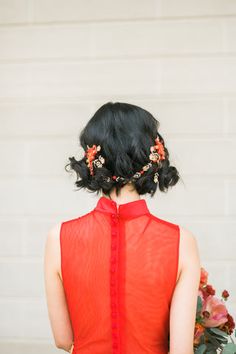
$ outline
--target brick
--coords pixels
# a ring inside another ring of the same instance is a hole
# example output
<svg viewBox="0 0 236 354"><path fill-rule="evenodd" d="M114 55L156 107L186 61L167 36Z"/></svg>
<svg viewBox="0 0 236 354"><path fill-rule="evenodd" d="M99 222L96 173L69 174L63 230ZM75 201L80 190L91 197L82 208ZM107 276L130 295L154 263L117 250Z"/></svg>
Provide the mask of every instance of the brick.
<svg viewBox="0 0 236 354"><path fill-rule="evenodd" d="M1 316L0 322L1 336L6 340L7 338L12 339L21 339L22 342L26 341L30 341L30 339L49 339L51 336L51 331L45 297L44 299L40 298L31 299L26 297L27 298L11 299L2 298L0 302ZM8 314L14 314L14 324L13 326L12 317ZM0 349L2 344L0 341Z"/></svg>
<svg viewBox="0 0 236 354"><path fill-rule="evenodd" d="M162 55L170 54L203 53L218 53L223 51L223 38L222 27L220 21L212 20L183 20L181 21L153 21L93 23L92 24L82 23L71 25L44 26L10 27L0 29L0 42L4 43L4 49L0 53L0 59L9 60L23 59L72 58L114 58ZM111 46L111 42L116 44ZM126 39L124 42L124 35Z"/></svg>
<svg viewBox="0 0 236 354"><path fill-rule="evenodd" d="M59 178L31 178L23 180L8 179L2 179L0 186L0 193L1 197L0 208L0 215L5 216L11 215L12 216L28 216L26 217L35 216L44 216L54 217L58 215L62 215L65 217L76 217L83 209L78 212L78 192L79 192L79 199L84 197L85 200L89 197L85 191L78 191L74 183L76 179L75 174L69 174L66 170L64 176ZM92 198L90 202L83 203L85 210L91 205Z"/></svg>
<svg viewBox="0 0 236 354"><path fill-rule="evenodd" d="M235 118L236 112L236 100L234 99L229 99L228 102L228 134L235 134L236 132L236 122Z"/></svg>
<svg viewBox="0 0 236 354"><path fill-rule="evenodd" d="M79 216L82 210L87 210L82 208L78 209L78 199L83 198L83 194L82 191L76 191L77 188L74 183L76 179L74 174L71 175L65 171L65 174L63 178L53 178L43 179L35 178L28 181L27 186L27 194L25 197L25 213L28 215L35 216L40 215L53 217L57 215L70 215L72 218L74 214L74 217ZM86 204L83 203L84 207L86 209ZM84 190L84 195L88 196ZM46 193L42 193L43 190ZM48 202L50 199L50 203Z"/></svg>
<svg viewBox="0 0 236 354"><path fill-rule="evenodd" d="M236 58L227 57L225 58L221 57L207 58L200 57L198 58L165 58L162 63L162 93L169 94L191 94L195 93L202 94L217 94L225 92L235 92L236 86L236 82L231 78L235 76Z"/></svg>
<svg viewBox="0 0 236 354"><path fill-rule="evenodd" d="M161 193L157 188L157 193L158 201L150 201L150 209L152 208L154 214L159 217L166 218L184 216L203 216L208 215L209 217L214 216L219 216L224 214L224 181L221 179L213 179L204 175L198 176L187 176L182 174L182 179L176 185L169 189L168 194ZM179 164L172 163L174 166ZM199 196L203 196L200 199ZM204 203L202 199L202 198L204 198Z"/></svg>
<svg viewBox="0 0 236 354"><path fill-rule="evenodd" d="M0 227L1 231L0 236L0 245L1 243L0 252L0 256L17 256L22 255L23 249L24 224L24 220L15 218L13 219L9 218L9 219L0 218Z"/></svg>
<svg viewBox="0 0 236 354"><path fill-rule="evenodd" d="M25 338L22 340L17 341L15 340L17 339L13 338L6 341L7 340L1 341L0 342L0 352L6 354L33 354L31 353L38 354L46 353L49 354L58 354L58 348L55 346L52 339L50 344L41 340L30 340L30 341Z"/></svg>
<svg viewBox="0 0 236 354"><path fill-rule="evenodd" d="M173 151L181 158L181 165L182 173L187 174L201 174L204 170L204 175L225 176L236 173L236 166L232 162L232 154L236 154L236 142L232 139L233 140L225 139L192 139L187 138L183 139L175 138L177 139L171 139L168 143L167 148Z"/></svg>
<svg viewBox="0 0 236 354"><path fill-rule="evenodd" d="M219 221L219 218L208 219L208 217L206 214L205 218L195 221L191 219L183 221L179 220L179 223L191 231L195 235L199 245L200 255L202 262L207 261L229 261L227 262L235 261L236 237L234 236L234 232L236 225L235 221L228 221L221 218Z"/></svg>
<svg viewBox="0 0 236 354"><path fill-rule="evenodd" d="M83 157L82 149L77 149L76 147L77 141L56 141L50 140L52 141L40 142L31 142L29 145L29 163L30 175L43 176L61 176L65 175L65 165L69 163L69 157L75 155L81 158Z"/></svg>
<svg viewBox="0 0 236 354"><path fill-rule="evenodd" d="M1 283L0 296L13 296L17 297L24 296L44 296L43 270L42 260L28 261L13 260L9 259L9 260L0 261L1 265L0 267Z"/></svg>
<svg viewBox="0 0 236 354"><path fill-rule="evenodd" d="M102 61L59 63L40 63L14 64L10 65L0 64L0 77L2 74L0 86L0 98L15 97L21 98L30 97L78 97L82 96L86 97L99 96L112 98L112 95L126 95L130 94L135 95L155 95L160 93L160 85L161 69L159 61L147 60L138 60L134 62L126 61L114 61L110 62Z"/></svg>
<svg viewBox="0 0 236 354"><path fill-rule="evenodd" d="M3 49L0 53L0 59L8 60L15 59L27 59L31 58L35 59L50 58L70 58L77 57L82 58L90 56L90 27L87 23L74 26L62 26L56 27L52 26L40 27L29 26L0 28L0 42L4 44Z"/></svg>
<svg viewBox="0 0 236 354"><path fill-rule="evenodd" d="M188 53L209 53L220 52L223 50L222 35L222 29L219 21L205 20L194 21L188 20L180 21L152 21L112 23L93 24L91 32L91 55L94 57L135 57L144 56L169 55L174 53L182 55ZM115 46L110 44L115 42Z"/></svg>
<svg viewBox="0 0 236 354"><path fill-rule="evenodd" d="M227 15L232 15L236 13L236 5L235 1L231 0L221 1L223 0L201 0L197 1L193 0L183 0L176 2L172 0L162 0L161 5L161 12L163 17L167 16L176 17L185 17L192 16L190 17L200 16L204 16Z"/></svg>
<svg viewBox="0 0 236 354"><path fill-rule="evenodd" d="M28 14L28 0L1 0L0 3L0 22L1 24L12 23L23 23L27 22Z"/></svg>
<svg viewBox="0 0 236 354"><path fill-rule="evenodd" d="M147 0L145 3L132 0L127 1L123 0L111 4L108 0L102 0L97 4L96 0L91 0L84 5L83 1L74 0L70 0L70 7L62 0L34 0L34 22L45 22L76 21L101 20L106 19L111 20L115 19L140 18L149 18L155 16L156 12L160 13L161 0Z"/></svg>
<svg viewBox="0 0 236 354"><path fill-rule="evenodd" d="M160 133L166 133L170 139L178 137L178 135L182 136L186 135L197 136L222 136L224 129L224 107L223 100L215 98L211 99L196 98L196 99L164 99L159 98L158 100L150 101L140 100L136 102L137 104L151 112L160 123L159 129Z"/></svg>
<svg viewBox="0 0 236 354"><path fill-rule="evenodd" d="M24 143L22 142L16 142L10 140L8 141L0 142L0 165L2 166L1 171L1 176L18 175L24 175L27 171L27 149Z"/></svg>
<svg viewBox="0 0 236 354"><path fill-rule="evenodd" d="M55 219L50 219L38 217L38 219L36 215L36 217L29 217L27 221L27 223L25 227L25 231L23 237L23 243L24 247L21 253L25 256L31 256L44 257L45 246L46 240L48 233L52 226L60 222L59 219L53 218Z"/></svg>
<svg viewBox="0 0 236 354"><path fill-rule="evenodd" d="M232 215L236 214L236 182L232 177L231 181L229 178L227 181L227 192L226 196L227 204L227 211L228 215ZM234 154L235 156L235 153Z"/></svg>
<svg viewBox="0 0 236 354"><path fill-rule="evenodd" d="M226 18L223 22L224 28L224 36L225 50L228 52L235 52L236 50L235 35L236 37L236 19L234 18L229 18L227 21Z"/></svg>
<svg viewBox="0 0 236 354"><path fill-rule="evenodd" d="M0 75L1 79L0 88L0 98L3 97L27 97L28 95L29 80L30 78L29 66L26 64L15 64L9 65L8 63L0 64Z"/></svg>
<svg viewBox="0 0 236 354"><path fill-rule="evenodd" d="M236 284L234 280L235 279L236 265L235 260L236 262L236 258L234 256L234 262L229 262L229 279L230 279L229 283L228 290L230 294L230 300L235 301L236 299ZM235 234L234 237L235 239Z"/></svg>
<svg viewBox="0 0 236 354"><path fill-rule="evenodd" d="M69 100L68 102L40 102L34 101L20 102L0 103L0 125L5 128L0 130L0 136L29 136L27 137L38 136L44 137L51 136L70 136L77 135L74 141L78 141L77 137L80 129L92 116L94 112L92 103L88 102L74 102Z"/></svg>
<svg viewBox="0 0 236 354"><path fill-rule="evenodd" d="M18 178L8 177L3 179L2 178L0 185L0 196L1 194L0 203L0 215L11 216L11 217L19 215L23 216L25 212L25 204L24 202L26 194L27 194L26 187L27 182L23 182L24 178Z"/></svg>

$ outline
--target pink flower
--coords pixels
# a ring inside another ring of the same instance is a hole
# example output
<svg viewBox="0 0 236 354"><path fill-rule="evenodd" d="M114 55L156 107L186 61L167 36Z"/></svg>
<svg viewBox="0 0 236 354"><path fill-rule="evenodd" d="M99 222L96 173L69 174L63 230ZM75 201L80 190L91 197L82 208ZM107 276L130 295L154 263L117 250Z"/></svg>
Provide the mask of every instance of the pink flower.
<svg viewBox="0 0 236 354"><path fill-rule="evenodd" d="M203 318L203 325L206 327L217 327L222 324L227 322L228 318L227 316L228 312L223 302L216 297L212 295L209 295L205 300L203 304L202 311L201 311Z"/></svg>

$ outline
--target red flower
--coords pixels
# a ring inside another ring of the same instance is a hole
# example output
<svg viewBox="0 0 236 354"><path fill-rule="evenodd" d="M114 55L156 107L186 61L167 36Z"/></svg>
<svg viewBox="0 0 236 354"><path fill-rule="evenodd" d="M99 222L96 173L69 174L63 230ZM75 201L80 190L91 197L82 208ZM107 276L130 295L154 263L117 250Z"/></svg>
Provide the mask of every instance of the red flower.
<svg viewBox="0 0 236 354"><path fill-rule="evenodd" d="M212 287L213 286L208 284L205 289L208 294L211 295L215 295L215 289Z"/></svg>
<svg viewBox="0 0 236 354"><path fill-rule="evenodd" d="M215 289L211 286L213 285L208 284L203 286L202 286L199 291L202 295L201 298L202 296L202 300L208 299L206 298L211 295L215 295Z"/></svg>
<svg viewBox="0 0 236 354"><path fill-rule="evenodd" d="M219 326L219 330L220 329L224 331L230 335L231 334L232 334L235 327L235 323L233 318L228 312L227 317L227 322Z"/></svg>
<svg viewBox="0 0 236 354"><path fill-rule="evenodd" d="M229 296L229 294L227 290L224 290L222 293L222 297L226 300Z"/></svg>

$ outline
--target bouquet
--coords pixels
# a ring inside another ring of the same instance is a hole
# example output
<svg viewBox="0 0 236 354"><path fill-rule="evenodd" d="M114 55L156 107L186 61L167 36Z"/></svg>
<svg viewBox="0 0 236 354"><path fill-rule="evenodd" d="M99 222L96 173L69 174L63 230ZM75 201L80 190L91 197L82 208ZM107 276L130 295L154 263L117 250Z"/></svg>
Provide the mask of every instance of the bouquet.
<svg viewBox="0 0 236 354"><path fill-rule="evenodd" d="M224 290L221 295L221 299L215 296L215 289L208 282L208 273L205 269L201 267L201 276L197 301L196 318L194 333L194 354L212 354L216 353L229 354L236 354L236 346L231 335L235 327L235 323L233 317L229 314L225 304L229 296L228 290Z"/></svg>

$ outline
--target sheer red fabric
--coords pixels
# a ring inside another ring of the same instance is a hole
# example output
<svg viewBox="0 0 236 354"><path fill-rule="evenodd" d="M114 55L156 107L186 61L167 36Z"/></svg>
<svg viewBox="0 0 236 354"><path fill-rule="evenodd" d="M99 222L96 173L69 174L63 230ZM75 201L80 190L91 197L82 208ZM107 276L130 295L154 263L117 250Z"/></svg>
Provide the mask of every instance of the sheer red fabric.
<svg viewBox="0 0 236 354"><path fill-rule="evenodd" d="M180 233L178 225L159 218L149 211L146 201L142 199L118 205L115 201L101 196L93 210L75 219L62 222L60 231L61 263L62 278L74 336L74 345L73 354L168 354L169 315L171 300L176 283L178 262Z"/></svg>

